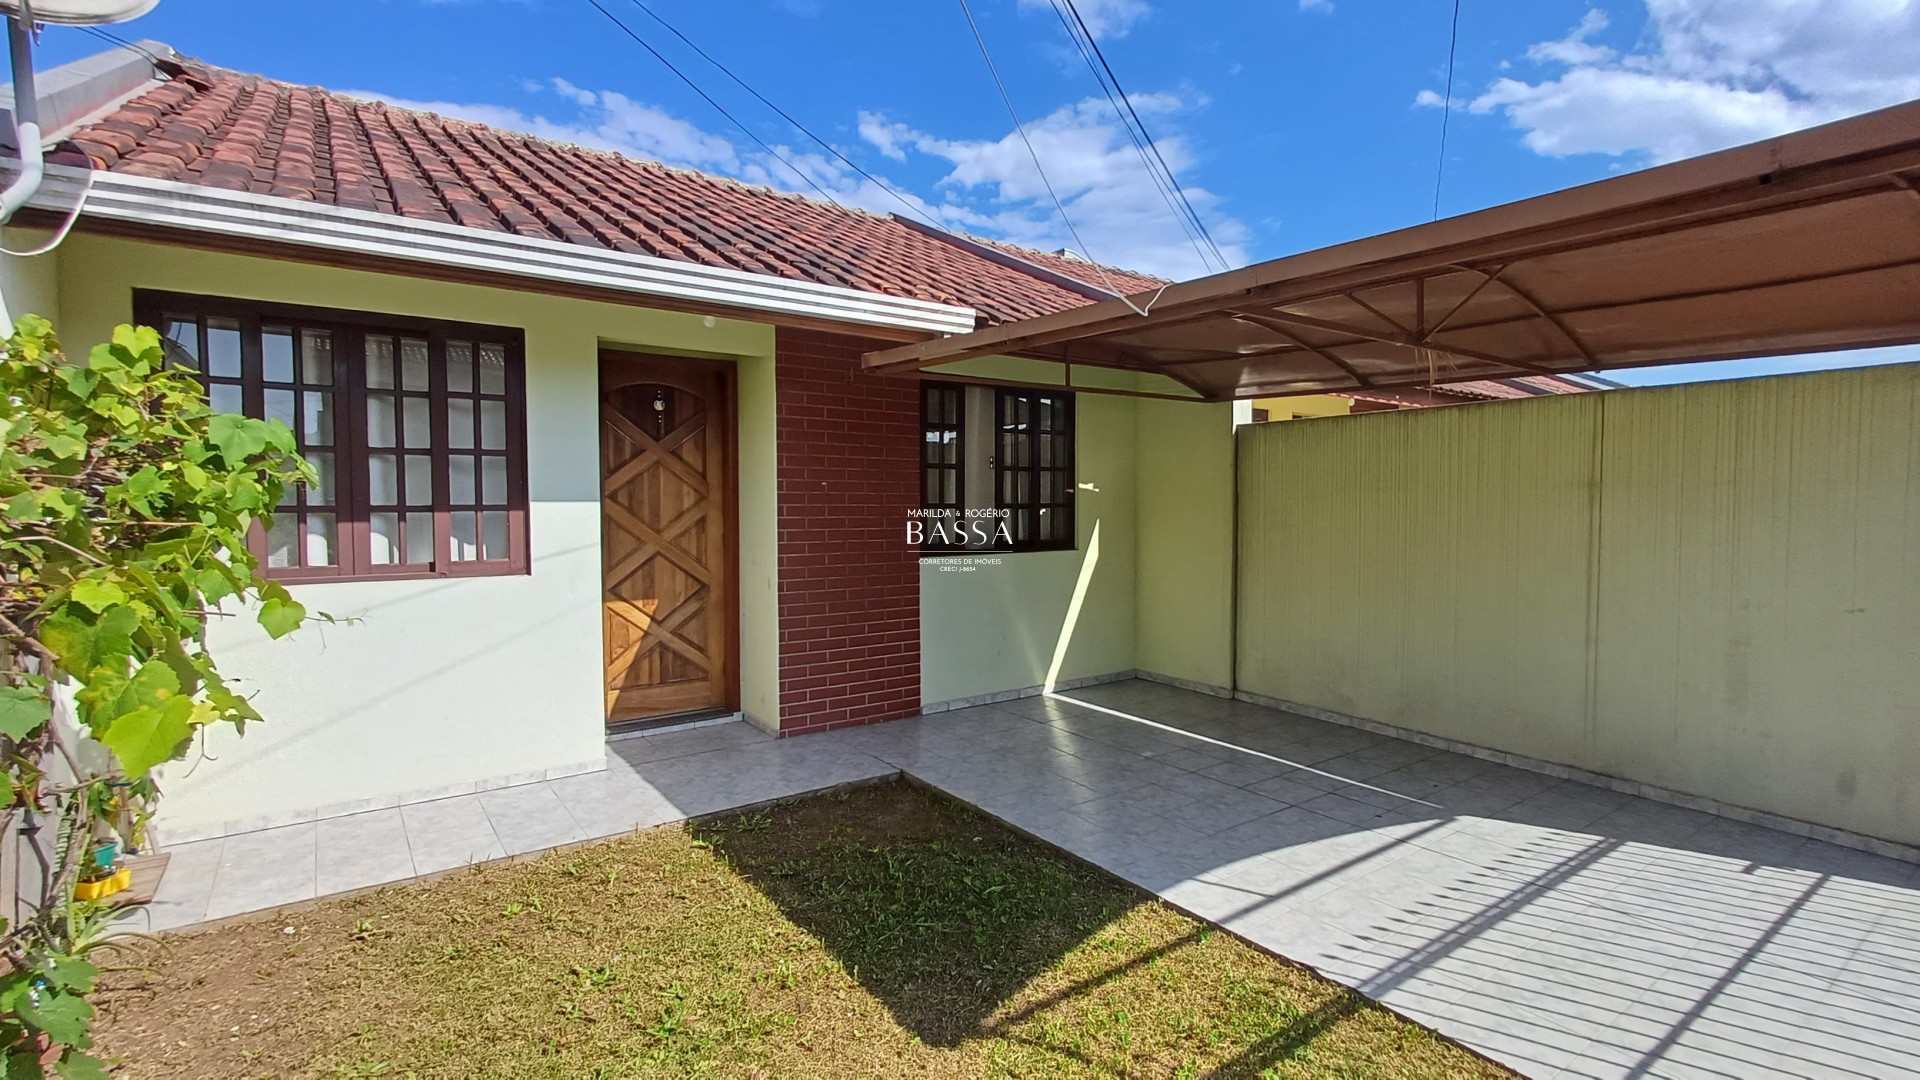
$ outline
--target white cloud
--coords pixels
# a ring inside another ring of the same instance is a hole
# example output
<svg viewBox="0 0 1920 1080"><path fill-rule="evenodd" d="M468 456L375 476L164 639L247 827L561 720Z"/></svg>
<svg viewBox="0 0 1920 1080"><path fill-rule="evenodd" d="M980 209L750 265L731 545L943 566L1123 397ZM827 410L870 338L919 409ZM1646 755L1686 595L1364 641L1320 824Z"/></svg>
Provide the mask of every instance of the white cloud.
<svg viewBox="0 0 1920 1080"><path fill-rule="evenodd" d="M1093 260L1182 279L1214 270L1197 254L1105 99L1084 99L1026 125L1027 134L1081 239L1077 244L1063 222L1025 145L1014 131L994 139L948 139L874 117L870 126L884 134L876 149L906 149L944 161L948 170L939 186L980 218L969 227L1027 246L1049 250L1086 246L1080 253ZM1168 123L1191 106L1177 94L1132 95L1133 107L1162 130L1155 143L1175 174L1190 173L1195 162L1187 142ZM1246 263L1247 227L1218 211L1218 198L1206 189L1187 185L1186 193L1231 263Z"/></svg>
<svg viewBox="0 0 1920 1080"><path fill-rule="evenodd" d="M1076 0L1075 7L1090 32L1095 38L1103 40L1125 36L1135 23L1151 15L1151 6L1144 0ZM1019 0L1020 9L1051 9L1056 0Z"/></svg>
<svg viewBox="0 0 1920 1080"><path fill-rule="evenodd" d="M1748 142L1920 97L1920 2L1904 0L1647 0L1648 22L1640 45L1625 53L1592 40L1609 27L1605 13L1592 9L1565 38L1533 45L1527 59L1558 71L1534 80L1503 77L1467 104L1470 112L1500 114L1522 131L1526 146L1551 157L1596 152L1659 163ZM1437 96L1424 91L1417 104L1438 104Z"/></svg>
<svg viewBox="0 0 1920 1080"><path fill-rule="evenodd" d="M1312 11L1330 14L1335 9L1332 0L1299 0L1299 9L1304 12Z"/></svg>
<svg viewBox="0 0 1920 1080"><path fill-rule="evenodd" d="M822 189L840 204L883 214L907 211L890 187L915 210L944 226L1042 249L1080 248L1065 228L1017 133L989 139L951 139L921 131L874 111L857 115L857 132L868 147L893 162L934 166L940 177L921 193L870 168L881 182L866 178L819 147L772 143L782 162L746 140L734 140L612 91L586 89L561 78L523 84L528 91L549 99L553 107L535 113L499 104L404 100L373 92L347 91L353 96L488 124L499 128L727 175L743 180L816 197ZM1175 278L1193 277L1214 269L1201 260L1165 203L1105 98L1066 105L1026 128L1087 249L1081 254L1107 263ZM1175 93L1133 95L1134 109L1153 122L1160 151L1177 175L1193 171L1193 154L1176 126L1179 116L1202 102ZM1248 229L1220 212L1216 195L1189 185L1185 191L1232 263L1245 264Z"/></svg>
<svg viewBox="0 0 1920 1080"><path fill-rule="evenodd" d="M906 151L902 144L910 139L912 132L906 125L890 122L881 114L863 110L858 113L858 132L861 137L886 157L898 161L906 161Z"/></svg>

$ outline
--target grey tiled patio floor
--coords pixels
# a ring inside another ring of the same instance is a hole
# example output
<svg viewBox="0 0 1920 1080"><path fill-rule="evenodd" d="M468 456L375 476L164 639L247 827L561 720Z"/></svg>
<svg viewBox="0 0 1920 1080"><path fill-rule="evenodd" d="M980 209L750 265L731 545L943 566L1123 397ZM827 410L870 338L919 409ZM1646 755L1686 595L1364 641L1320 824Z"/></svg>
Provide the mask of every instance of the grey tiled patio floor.
<svg viewBox="0 0 1920 1080"><path fill-rule="evenodd" d="M1316 968L1534 1077L1914 1076L1920 1057L1920 867L1264 708L1139 681L780 742L736 724L613 744L608 772L177 847L153 915L157 927L190 923L903 770L1280 954Z"/></svg>

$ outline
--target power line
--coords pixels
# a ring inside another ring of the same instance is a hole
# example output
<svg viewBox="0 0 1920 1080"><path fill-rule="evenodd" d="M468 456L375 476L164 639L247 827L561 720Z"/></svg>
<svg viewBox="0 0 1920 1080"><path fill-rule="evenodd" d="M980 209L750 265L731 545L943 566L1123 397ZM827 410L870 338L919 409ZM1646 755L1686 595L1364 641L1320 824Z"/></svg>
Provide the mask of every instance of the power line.
<svg viewBox="0 0 1920 1080"><path fill-rule="evenodd" d="M712 107L749 137L764 151L802 179L828 202L838 208L844 209L827 191L785 157L776 151L702 89L643 38L610 12L597 0L585 0L593 7L649 53Z"/></svg>
<svg viewBox="0 0 1920 1080"><path fill-rule="evenodd" d="M1106 280L1109 291L1132 307L1131 303L1118 288L1104 266L1095 259L1078 232L1040 162L1037 152L1028 136L988 50L966 0L959 0L960 6L993 80L1042 182L1080 252L1086 255L1090 263ZM1142 315L1146 312L1135 309Z"/></svg>
<svg viewBox="0 0 1920 1080"><path fill-rule="evenodd" d="M1072 0L1062 0L1080 28L1092 50L1129 114L1145 139L1148 148L1163 170L1182 204L1208 246L1225 267L1230 265L1211 236L1204 222L1194 209L1131 102L1095 39L1086 26Z"/></svg>
<svg viewBox="0 0 1920 1080"><path fill-rule="evenodd" d="M1439 158L1436 170L1432 216L1437 221L1444 173L1446 145L1451 109L1451 93L1453 87L1460 7L1460 0L1454 0L1451 26L1445 95L1443 101L1443 116L1439 148Z"/></svg>
<svg viewBox="0 0 1920 1080"><path fill-rule="evenodd" d="M1208 266L1208 253L1201 247L1199 234L1175 202L1167 182L1153 164L1139 133L1134 129L1089 50L1080 38L1058 0L1054 0L1050 5L1061 23L1063 30L1076 46L1077 51L1107 97L1123 127L1127 132L1157 190L1192 245L1203 266Z"/></svg>
<svg viewBox="0 0 1920 1080"><path fill-rule="evenodd" d="M716 59L640 0L630 0L633 4L704 60L794 127L820 145L848 167L883 190L908 209L937 227L942 227L940 223L892 187L871 174L742 79L724 64Z"/></svg>
<svg viewBox="0 0 1920 1080"><path fill-rule="evenodd" d="M94 25L81 25L77 28L99 39L142 56L158 69L161 62L159 57L147 49Z"/></svg>

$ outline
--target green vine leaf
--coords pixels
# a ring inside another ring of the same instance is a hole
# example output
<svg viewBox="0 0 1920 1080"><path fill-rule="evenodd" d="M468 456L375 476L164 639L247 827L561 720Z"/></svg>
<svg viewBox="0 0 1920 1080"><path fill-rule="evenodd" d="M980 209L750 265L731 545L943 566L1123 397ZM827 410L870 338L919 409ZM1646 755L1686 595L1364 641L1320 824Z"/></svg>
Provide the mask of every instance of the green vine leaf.
<svg viewBox="0 0 1920 1080"><path fill-rule="evenodd" d="M177 696L158 704L142 706L120 714L105 731L94 729L95 738L113 752L130 777L142 777L154 767L173 758L184 749L202 710L211 708L189 698Z"/></svg>
<svg viewBox="0 0 1920 1080"><path fill-rule="evenodd" d="M90 1055L75 1051L68 1053L56 1067L56 1072L60 1080L109 1080L110 1075L104 1062Z"/></svg>
<svg viewBox="0 0 1920 1080"><path fill-rule="evenodd" d="M235 414L216 414L209 423L207 441L229 460L242 459L261 453L268 446L268 434L262 422Z"/></svg>
<svg viewBox="0 0 1920 1080"><path fill-rule="evenodd" d="M22 1019L57 1043L68 1045L82 1044L86 1037L88 1024L93 1014L93 1008L81 997L62 993L30 992L21 996L17 1008Z"/></svg>
<svg viewBox="0 0 1920 1080"><path fill-rule="evenodd" d="M51 718L51 704L43 687L22 685L0 687L0 734L16 742L24 740Z"/></svg>
<svg viewBox="0 0 1920 1080"><path fill-rule="evenodd" d="M245 697L228 688L207 650L206 615L226 603L255 604L262 627L275 638L292 632L308 615L281 585L262 577L248 537L293 484L317 481L285 424L214 412L194 372L170 366L156 330L124 325L77 363L65 356L46 319L23 314L0 348L0 628L0 735L8 741L1 801L45 815L57 824L47 835L139 836L159 796L150 770L185 753L200 727L229 723L236 731L261 717ZM72 887L93 845L62 843L21 921L0 925L0 1060L5 1076L42 1076L45 1061L63 1078L103 1077L105 1066L85 1053L95 970L85 955L107 937L101 907L74 899ZM50 723L49 676L72 680L74 720L97 747L73 747L63 726ZM52 770L55 760L77 762L79 777Z"/></svg>
<svg viewBox="0 0 1920 1080"><path fill-rule="evenodd" d="M282 596L266 599L261 606L257 620L270 637L277 639L283 637L297 629L305 619L307 614L305 607L290 597Z"/></svg>
<svg viewBox="0 0 1920 1080"><path fill-rule="evenodd" d="M75 584L70 594L75 601L97 613L103 612L112 606L125 603L128 597L125 591L109 581L90 577Z"/></svg>

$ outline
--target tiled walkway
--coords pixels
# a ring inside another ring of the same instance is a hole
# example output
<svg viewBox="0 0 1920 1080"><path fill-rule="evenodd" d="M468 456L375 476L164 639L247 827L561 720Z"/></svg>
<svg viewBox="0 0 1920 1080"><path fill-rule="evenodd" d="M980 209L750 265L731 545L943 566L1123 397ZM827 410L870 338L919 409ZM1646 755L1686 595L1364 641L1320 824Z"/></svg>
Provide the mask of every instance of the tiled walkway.
<svg viewBox="0 0 1920 1080"><path fill-rule="evenodd" d="M1920 867L1288 714L1139 681L775 743L737 724L617 744L610 772L178 848L155 912L161 925L189 922L901 770L1099 864L1276 952L1310 965L1532 1076L1864 1077L1914 1075L1920 1061ZM283 872L231 876L255 884L226 888L224 867L264 865Z"/></svg>
<svg viewBox="0 0 1920 1080"><path fill-rule="evenodd" d="M153 930L167 929L447 870L464 865L627 832L745 805L894 773L897 769L860 751L818 738L778 741L738 722L611 743L606 771L168 847L172 858L154 901L146 909Z"/></svg>

